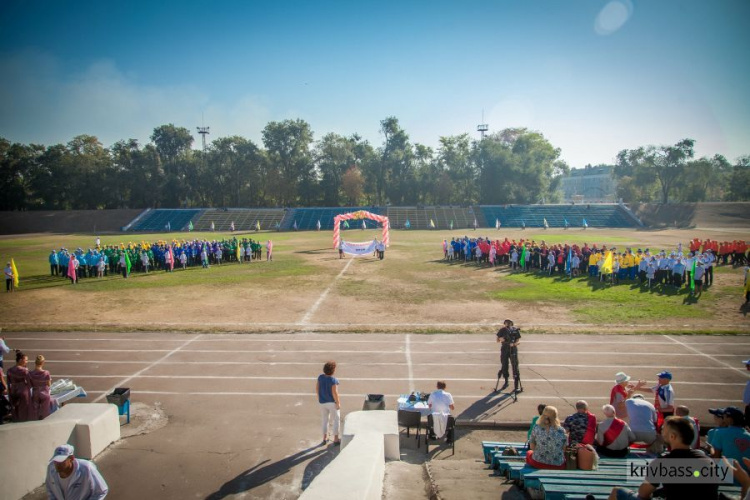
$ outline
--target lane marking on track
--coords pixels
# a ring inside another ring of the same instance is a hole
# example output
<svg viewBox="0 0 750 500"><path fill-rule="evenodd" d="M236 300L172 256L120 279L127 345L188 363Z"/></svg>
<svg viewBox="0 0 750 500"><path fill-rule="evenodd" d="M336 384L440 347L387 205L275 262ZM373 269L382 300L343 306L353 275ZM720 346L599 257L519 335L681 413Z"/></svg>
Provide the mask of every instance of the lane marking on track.
<svg viewBox="0 0 750 500"><path fill-rule="evenodd" d="M496 328L495 323L484 322L464 323L458 323L436 322L437 323L377 323L381 326L398 327L422 327L426 328L435 327L449 327L472 328L483 327ZM230 327L247 326L247 322L207 322L203 323L187 322L150 322L151 325L168 327L183 326L219 327L223 326ZM546 327L550 326L584 328L601 328L602 324L580 323L539 322L524 324L525 328L530 329L537 327ZM320 328L333 327L361 327L372 326L372 323L361 323L349 322L347 323L308 323L303 326ZM16 322L11 325L52 326L80 326L79 322ZM619 324L623 327L644 328L674 328L680 326L687 328L693 327L689 324L677 325L673 324ZM254 322L253 325L261 326L288 327L301 326L301 322ZM102 323L95 326L99 327L124 328L143 325L136 323ZM743 324L713 324L714 328L749 328Z"/></svg>
<svg viewBox="0 0 750 500"><path fill-rule="evenodd" d="M308 325L310 319L325 299L335 284L341 277L352 263L355 257L352 257L342 269L339 273L311 307L297 324L298 325Z"/></svg>
<svg viewBox="0 0 750 500"><path fill-rule="evenodd" d="M408 372L409 392L414 392L414 384L413 367L411 355L410 339L410 335L408 333L405 338L405 354Z"/></svg>
<svg viewBox="0 0 750 500"><path fill-rule="evenodd" d="M664 337L688 349L717 363L725 366L742 374L746 377L750 377L750 372L746 369L741 369L724 362L715 358L718 356L728 357L729 356L734 356L745 357L745 355L712 355L704 353L697 349L677 340L673 338L668 335L664 335Z"/></svg>
<svg viewBox="0 0 750 500"><path fill-rule="evenodd" d="M270 397L300 397L312 399L318 397L308 392L236 392L222 391L210 392L188 391L184 392L166 391L142 391L137 391L139 395L210 396L247 396ZM538 401L539 400L561 400L565 399L572 400L596 400L609 401L610 397L594 396L578 396L543 395L539 396L526 395L520 394L518 398ZM740 399L690 398L680 398L680 401L695 402L707 402L712 403L727 402L736 403ZM453 399L469 399L474 400L486 398L488 394L481 394L479 395L454 395ZM362 394L340 394L341 397L350 397L362 400ZM385 397L392 398L397 398L401 396L400 394L385 394ZM106 394L102 391L86 391L91 394L102 393L102 398ZM497 398L501 398L504 395L509 396L509 393L503 393L497 392Z"/></svg>
<svg viewBox="0 0 750 500"><path fill-rule="evenodd" d="M116 387L122 387L131 380L135 378L151 368L164 361L172 355L187 346L195 340L201 337L201 333L185 342L178 347L168 353L158 360L153 362L144 368L132 375L122 380L113 386L107 391L92 402L96 403L105 398L107 394L110 394Z"/></svg>
<svg viewBox="0 0 750 500"><path fill-rule="evenodd" d="M182 349L182 353L232 353L255 354L299 354L312 353L319 354L323 353L340 354L402 354L404 350L333 350L329 349L317 350L312 349L306 350L280 350L274 349L254 350L232 349ZM549 355L558 354L615 355L621 357L629 355L634 356L668 356L691 357L704 356L713 357L694 349L697 353L647 352L631 352L621 353L610 351L543 351L525 350L523 355ZM76 353L95 352L149 353L171 352L174 350L164 349L65 349L44 348L44 352L72 352ZM451 355L479 355L497 356L497 350L479 350L477 351L463 351L452 353ZM715 354L716 357L744 357L748 354ZM412 354L434 355L434 351L411 351Z"/></svg>
<svg viewBox="0 0 750 500"><path fill-rule="evenodd" d="M135 375L130 378L145 379L180 379L201 380L205 379L228 380L267 380L306 381L315 380L315 376L303 377L281 376L227 376L217 375L213 376L199 375ZM347 382L371 381L400 382L408 381L411 388L414 381L425 382L434 381L433 377L425 378L414 377L404 378L360 377L346 377ZM595 383L612 384L613 380L571 379L535 379L525 378L523 382ZM129 377L127 375L70 375L54 374L58 378L101 379ZM746 383L704 382L688 382L680 381L679 385L714 386L739 386L744 387ZM450 378L450 382L478 382L493 383L495 379L481 378Z"/></svg>
<svg viewBox="0 0 750 500"><path fill-rule="evenodd" d="M271 366L278 365L306 365L319 366L321 362L291 362L259 361L227 361L221 360L221 365L267 365ZM579 364L549 364L519 363L523 367L550 367L573 368L622 368L623 364L605 365ZM93 364L157 364L147 361L123 361L101 360L63 360L47 359L46 363L84 363L88 365ZM496 367L498 363L452 363L448 365L441 363L421 364L418 367L437 367L446 368L446 366L471 367L491 366ZM218 361L163 361L162 365L216 365ZM349 364L353 366L403 366L403 362L360 362ZM727 370L736 371L732 367L679 366L679 370ZM628 368L664 369L663 363L658 365L628 365ZM340 362L338 366L344 366L346 362Z"/></svg>
<svg viewBox="0 0 750 500"><path fill-rule="evenodd" d="M295 342L314 343L392 343L392 339L386 338L379 340L343 339L339 338L329 339L300 338L296 339L285 338L279 339L263 339L262 335L275 335L273 334L253 334L251 339L249 334L232 334L235 338L202 338L194 343L227 342L266 342L271 343L276 342L291 343ZM172 339L157 339L145 338L141 339L123 338L68 338L46 337L14 337L12 341L39 341L92 342L96 341L121 342L183 342L182 338ZM565 334L575 337L580 337L585 340L539 340L531 339L525 340L524 344L536 343L547 344L610 344L619 345L623 344L632 345L633 340L590 340L586 334ZM439 344L487 344L487 340L434 340L422 341L412 339L411 343L428 345ZM727 342L716 341L712 342L682 342L687 345L750 346L750 342ZM645 341L642 345L673 345L674 341L663 342L657 341ZM379 334L375 333L367 335L379 335L390 336L395 334ZM639 340L649 339L649 336L640 336ZM212 334L208 337L212 337L225 334ZM323 335L324 333L318 332L313 335ZM334 334L340 338L342 334ZM445 334L453 336L457 334Z"/></svg>

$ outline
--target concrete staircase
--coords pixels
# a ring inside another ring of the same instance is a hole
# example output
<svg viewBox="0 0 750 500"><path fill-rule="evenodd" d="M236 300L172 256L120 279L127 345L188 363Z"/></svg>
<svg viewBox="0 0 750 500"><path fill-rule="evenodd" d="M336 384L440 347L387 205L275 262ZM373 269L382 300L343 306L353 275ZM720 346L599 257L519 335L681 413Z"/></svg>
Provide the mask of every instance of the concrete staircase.
<svg viewBox="0 0 750 500"><path fill-rule="evenodd" d="M448 459L444 460L433 460L425 464L432 484L431 489L434 499L445 500L464 500L468 498L475 500L496 500L500 497L504 500L525 500L526 498L522 491L510 483L506 484L503 478L494 476L493 471L479 459Z"/></svg>

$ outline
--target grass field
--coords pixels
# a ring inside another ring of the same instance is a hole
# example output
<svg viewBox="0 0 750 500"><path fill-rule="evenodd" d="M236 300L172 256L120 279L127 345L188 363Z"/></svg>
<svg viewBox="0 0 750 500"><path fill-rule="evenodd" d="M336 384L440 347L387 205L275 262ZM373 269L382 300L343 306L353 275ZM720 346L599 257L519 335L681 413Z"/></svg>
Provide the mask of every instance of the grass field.
<svg viewBox="0 0 750 500"><path fill-rule="evenodd" d="M359 331L486 332L509 316L528 329L543 332L628 332L719 333L748 332L748 321L740 309L743 269L717 268L714 285L697 300L690 297L686 289L647 289L630 282L614 286L587 279L510 271L505 267L493 268L442 260L441 241L461 233L442 231L393 231L385 261L364 257L340 260L332 247L331 232L248 233L247 237L274 241L274 262L264 260L250 264L229 264L173 272L134 273L128 280L116 275L101 279L82 279L76 287L61 278L50 277L47 256L52 248L89 248L95 243L92 235L26 235L0 239L0 260L14 258L22 280L18 294L3 294L4 328L11 330L68 329L155 329L217 331ZM696 236L721 240L743 237L732 230L682 230L656 231L602 230L498 231L488 229L472 232L471 236L526 238L556 243L600 244L670 250ZM231 235L212 233L126 235L102 236L103 245L186 237L215 239ZM381 234L379 230L345 231L344 238L354 241L367 241Z"/></svg>

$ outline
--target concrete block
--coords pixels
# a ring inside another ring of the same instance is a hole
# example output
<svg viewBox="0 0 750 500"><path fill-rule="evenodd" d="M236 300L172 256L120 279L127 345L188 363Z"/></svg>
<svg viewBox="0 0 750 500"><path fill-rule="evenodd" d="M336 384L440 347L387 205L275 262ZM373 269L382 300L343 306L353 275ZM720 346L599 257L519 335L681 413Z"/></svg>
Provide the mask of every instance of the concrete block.
<svg viewBox="0 0 750 500"><path fill-rule="evenodd" d="M70 404L66 405L45 419L38 421L8 424L0 426L0 483L2 487L1 498L18 499L44 483L48 463L56 447L67 442L76 448L76 456L88 459L93 458L110 444L120 438L120 429L117 409L113 404Z"/></svg>
<svg viewBox="0 0 750 500"><path fill-rule="evenodd" d="M387 460L400 460L399 433L397 411L389 410L384 411L361 411L349 413L345 419L342 436L342 450L346 447L355 435L367 433L371 433L383 436L384 444L384 455Z"/></svg>
<svg viewBox="0 0 750 500"><path fill-rule="evenodd" d="M352 499L375 500L381 500L385 470L384 451L384 441L381 434L373 433L363 433L350 437L348 447L342 449L337 458L323 470L300 496L300 500L348 500ZM369 413L384 413L382 412L365 412Z"/></svg>

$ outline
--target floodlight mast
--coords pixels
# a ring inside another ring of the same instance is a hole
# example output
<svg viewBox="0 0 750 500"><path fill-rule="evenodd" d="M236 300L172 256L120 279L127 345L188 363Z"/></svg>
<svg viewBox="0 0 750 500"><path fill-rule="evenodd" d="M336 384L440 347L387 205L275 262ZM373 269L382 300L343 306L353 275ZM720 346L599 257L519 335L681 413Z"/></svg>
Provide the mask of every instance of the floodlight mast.
<svg viewBox="0 0 750 500"><path fill-rule="evenodd" d="M202 147L204 154L206 150L206 137L209 133L210 127L206 126L200 126L202 127L197 127L197 132L201 135L202 139Z"/></svg>
<svg viewBox="0 0 750 500"><path fill-rule="evenodd" d="M488 130L489 129L488 124L484 123L484 110L482 113L482 123L477 126L477 131L479 131L481 136L482 141L483 140L485 136L485 134Z"/></svg>

